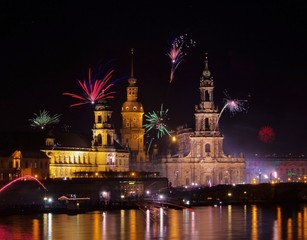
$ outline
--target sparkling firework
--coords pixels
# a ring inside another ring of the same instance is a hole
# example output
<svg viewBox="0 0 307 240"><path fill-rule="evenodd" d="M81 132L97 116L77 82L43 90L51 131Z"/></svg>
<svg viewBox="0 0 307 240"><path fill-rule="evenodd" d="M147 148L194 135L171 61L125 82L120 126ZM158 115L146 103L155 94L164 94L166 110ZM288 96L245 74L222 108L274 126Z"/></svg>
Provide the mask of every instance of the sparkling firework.
<svg viewBox="0 0 307 240"><path fill-rule="evenodd" d="M227 98L225 98L225 104L222 109L218 116L217 121L215 128L217 128L221 116L226 109L228 109L233 116L235 113L242 112L246 110L244 106L246 101L248 100L244 100L232 99L227 96Z"/></svg>
<svg viewBox="0 0 307 240"><path fill-rule="evenodd" d="M260 129L258 133L258 137L262 142L267 143L272 142L275 138L275 133L272 127L268 126L267 126L260 128Z"/></svg>
<svg viewBox="0 0 307 240"><path fill-rule="evenodd" d="M186 54L185 50L190 47L195 45L195 41L191 39L187 39L187 34L183 34L185 35L181 35L179 38L175 38L171 45L171 47L168 53L168 57L169 56L171 61L171 65L170 82L172 82L173 81L175 72L180 63L183 61L183 58Z"/></svg>
<svg viewBox="0 0 307 240"><path fill-rule="evenodd" d="M93 80L91 74L91 69L89 69L88 74L88 80L82 82L78 80L79 85L82 89L83 91L83 95L80 95L64 92L63 95L71 96L72 97L81 100L81 102L70 105L70 107L72 107L90 103L90 104L94 104L95 102L99 100L104 99L114 98L113 94L115 94L115 92L107 92L111 89L110 88L114 86L114 83L109 83L110 80L114 71L112 70L101 79L99 79Z"/></svg>
<svg viewBox="0 0 307 240"><path fill-rule="evenodd" d="M28 120L32 123L29 125L36 128L45 129L47 125L48 126L54 124L59 123L61 114L56 114L52 116L48 111L44 110L42 111L40 111L39 114L34 113L34 118Z"/></svg>
<svg viewBox="0 0 307 240"><path fill-rule="evenodd" d="M167 118L168 109L164 110L163 109L163 105L162 103L160 110L156 112L154 111L151 113L149 113L145 114L145 119L147 122L148 123L144 124L145 129L145 133L147 133L152 130L156 130L157 132L157 138L161 138L163 136L167 134L167 135L171 136L170 132L167 128L166 122Z"/></svg>

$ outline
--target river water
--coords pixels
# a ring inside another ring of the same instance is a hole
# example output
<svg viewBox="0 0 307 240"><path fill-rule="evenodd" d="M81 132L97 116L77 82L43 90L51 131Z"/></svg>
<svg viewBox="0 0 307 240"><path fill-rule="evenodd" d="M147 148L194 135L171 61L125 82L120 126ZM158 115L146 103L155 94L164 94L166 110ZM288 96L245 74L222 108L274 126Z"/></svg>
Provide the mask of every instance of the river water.
<svg viewBox="0 0 307 240"><path fill-rule="evenodd" d="M221 239L225 240L234 239L253 239L251 240L286 239L292 240L301 239L307 239L307 205L267 206L248 205L230 206L210 206L179 210L158 208L151 210L135 210L97 211L73 215L65 214L55 214L49 213L33 215L13 215L0 217L0 239L17 240L55 239L94 240L103 239L122 240L127 239L131 240L152 239Z"/></svg>

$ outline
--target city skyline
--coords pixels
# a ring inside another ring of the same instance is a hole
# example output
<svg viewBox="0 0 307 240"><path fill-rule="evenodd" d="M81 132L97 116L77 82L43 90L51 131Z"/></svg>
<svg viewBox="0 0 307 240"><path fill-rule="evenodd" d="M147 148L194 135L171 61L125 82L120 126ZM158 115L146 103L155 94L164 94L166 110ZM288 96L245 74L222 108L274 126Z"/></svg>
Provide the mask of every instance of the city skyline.
<svg viewBox="0 0 307 240"><path fill-rule="evenodd" d="M126 98L127 79L131 72L131 48L135 49L133 68L139 90L139 101L143 104L145 113L159 110L162 103L168 111L168 123L173 131L178 126L185 124L194 129L194 106L200 103L199 82L205 63L205 53L208 53L209 67L214 80L215 87L214 91L215 103L222 111L226 91L233 98L246 100L246 111L233 114L225 111L220 120L220 128L225 137L224 144L225 153L266 154L306 154L306 138L307 130L304 124L307 120L305 92L307 72L306 67L306 34L307 20L304 13L307 7L303 4L279 3L242 3L238 2L221 4L207 3L201 5L193 2L172 6L156 3L100 3L95 1L91 4L70 3L31 3L15 5L2 3L1 17L3 20L1 24L3 37L1 41L3 49L1 59L3 86L0 91L2 117L0 123L0 131L33 131L28 120L36 113L45 110L53 114L61 114L60 124L71 125L71 131L85 132L90 134L93 122L93 107L89 105L70 107L74 99L64 96L62 92L82 93L77 82L87 78L88 69L101 67L107 70L114 70L114 78L121 78L114 86L116 93L114 99L110 99L113 108L114 126L118 130L121 126L120 108ZM195 46L188 49L174 73L174 77L170 83L171 62L168 53L175 38L186 34L195 42ZM270 142L263 142L257 137L260 129L269 126L275 131L275 138Z"/></svg>

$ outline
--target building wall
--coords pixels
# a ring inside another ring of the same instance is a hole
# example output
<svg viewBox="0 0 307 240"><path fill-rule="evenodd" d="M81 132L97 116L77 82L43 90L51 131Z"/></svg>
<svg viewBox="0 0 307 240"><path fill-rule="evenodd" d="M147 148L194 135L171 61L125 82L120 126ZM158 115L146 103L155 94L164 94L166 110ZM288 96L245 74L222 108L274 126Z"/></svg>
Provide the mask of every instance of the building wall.
<svg viewBox="0 0 307 240"><path fill-rule="evenodd" d="M256 183L279 182L307 182L307 159L303 157L297 158L299 157L262 157L256 156L254 157L248 157L246 160L246 182L251 183Z"/></svg>
<svg viewBox="0 0 307 240"><path fill-rule="evenodd" d="M116 172L129 170L129 153L116 151L112 149L101 151L94 151L91 149L84 149L80 150L74 149L69 150L69 149L64 150L60 149L56 149L52 150L43 150L47 155L50 159L50 164L49 168L50 174L50 178L74 178L80 175L78 174L83 172L82 176L87 176L83 174L87 173L92 176L101 172L115 171Z"/></svg>
<svg viewBox="0 0 307 240"><path fill-rule="evenodd" d="M196 161L189 157L181 158L170 158L165 159L161 165L161 175L167 177L172 185L173 187L182 186L201 185L210 186L220 184L230 184L245 183L245 165L244 158L227 157L214 160L210 156L206 159L200 161Z"/></svg>

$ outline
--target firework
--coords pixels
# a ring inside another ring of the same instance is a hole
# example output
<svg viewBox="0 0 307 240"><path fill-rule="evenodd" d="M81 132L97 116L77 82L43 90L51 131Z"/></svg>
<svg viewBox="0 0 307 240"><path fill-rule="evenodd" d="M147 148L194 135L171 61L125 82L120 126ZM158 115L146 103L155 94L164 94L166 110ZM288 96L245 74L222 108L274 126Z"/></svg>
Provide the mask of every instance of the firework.
<svg viewBox="0 0 307 240"><path fill-rule="evenodd" d="M228 109L231 114L234 115L235 113L242 112L246 110L244 105L246 104L244 103L248 101L246 100L232 99L227 96L226 94L227 98L225 98L225 104L220 112L218 116L217 121L215 128L217 128L221 116L226 109Z"/></svg>
<svg viewBox="0 0 307 240"><path fill-rule="evenodd" d="M70 105L70 107L72 107L90 103L91 104L93 104L99 100L105 99L114 98L113 94L115 94L115 92L109 92L110 88L114 86L114 83L108 83L111 79L113 72L113 70L111 71L107 74L101 79L99 79L93 80L91 74L91 69L89 69L88 74L88 81L84 80L83 82L79 80L78 81L80 87L81 87L83 91L83 95L79 95L71 93L64 92L63 95L72 96L70 97L75 98L81 100L81 102Z"/></svg>
<svg viewBox="0 0 307 240"><path fill-rule="evenodd" d="M190 47L195 45L195 41L191 40L193 39L188 39L187 41L187 34L183 35L182 34L179 38L175 38L171 45L171 47L168 53L168 55L171 61L171 65L170 82L172 82L174 78L174 74L176 70L179 65L183 60L183 58L186 54L185 50Z"/></svg>
<svg viewBox="0 0 307 240"><path fill-rule="evenodd" d="M34 118L28 120L32 123L29 125L36 128L45 129L47 125L48 126L54 124L59 123L61 114L50 115L50 114L48 111L45 110L41 111L38 113L40 114L34 113Z"/></svg>
<svg viewBox="0 0 307 240"><path fill-rule="evenodd" d="M167 134L167 135L171 136L170 132L167 128L166 122L167 118L168 109L164 110L163 108L163 104L162 103L160 110L156 112L154 110L151 114L150 112L146 114L145 115L145 119L147 122L148 123L144 124L146 134L147 133L152 130L156 130L157 132L157 138L161 138L163 136Z"/></svg>
<svg viewBox="0 0 307 240"><path fill-rule="evenodd" d="M42 182L41 182L36 178L30 175L26 175L21 177L20 177L13 180L7 184L5 185L1 188L0 189L0 193L6 189L8 187L14 183L21 180L25 180L29 179L34 180L40 185L44 188L45 191L48 191L46 187L44 186Z"/></svg>
<svg viewBox="0 0 307 240"><path fill-rule="evenodd" d="M275 132L272 127L268 126L267 126L260 128L260 129L258 133L258 137L262 142L267 143L272 142L275 138Z"/></svg>

